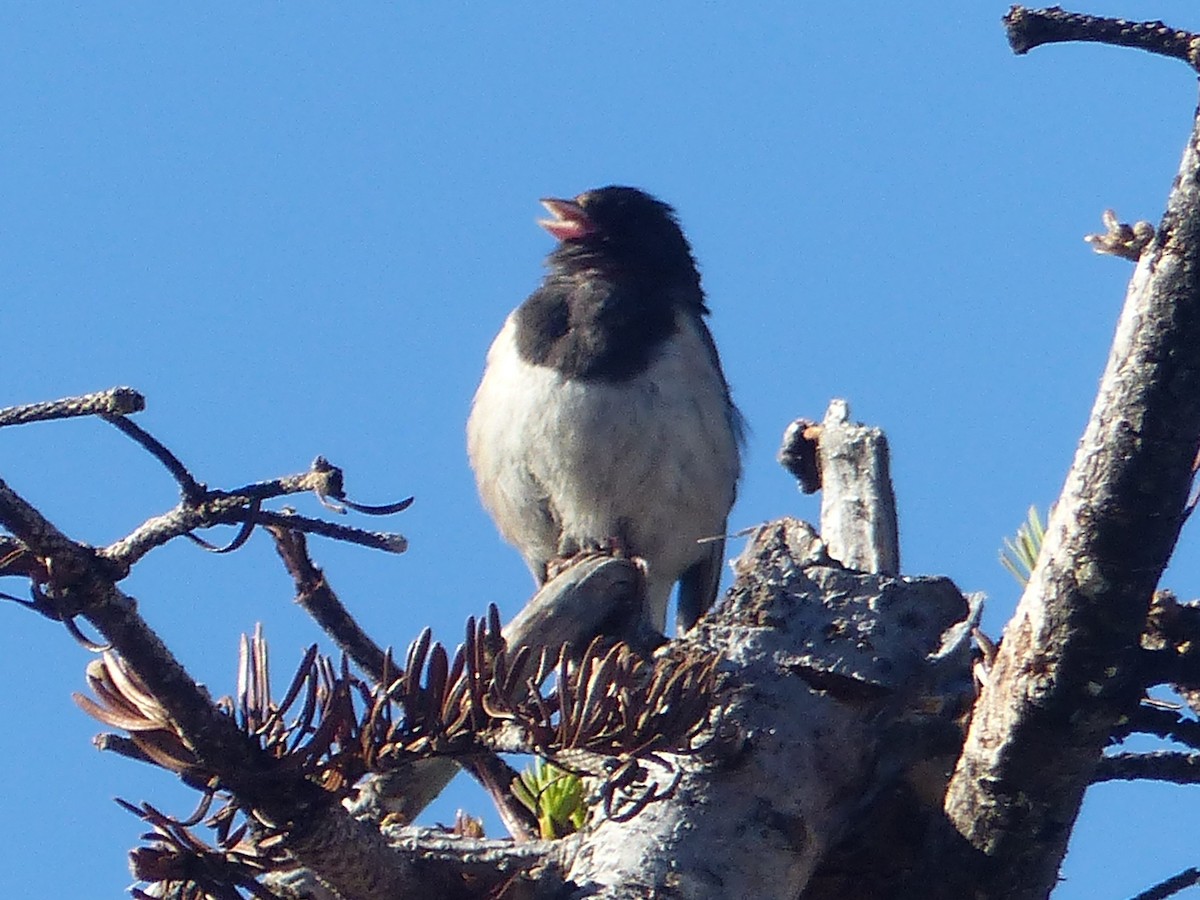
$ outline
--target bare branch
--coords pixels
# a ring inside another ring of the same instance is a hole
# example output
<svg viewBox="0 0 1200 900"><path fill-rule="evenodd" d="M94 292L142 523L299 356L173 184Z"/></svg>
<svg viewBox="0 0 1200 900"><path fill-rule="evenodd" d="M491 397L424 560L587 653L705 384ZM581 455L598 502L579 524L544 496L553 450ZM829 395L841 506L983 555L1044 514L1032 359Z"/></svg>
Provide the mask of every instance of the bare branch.
<svg viewBox="0 0 1200 900"><path fill-rule="evenodd" d="M95 626L169 716L173 728L184 738L199 764L209 771L220 773L222 785L265 820L287 828L285 846L300 863L314 870L345 897L365 900L426 897L444 891L446 897L463 896L453 869L435 872L390 848L376 829L351 817L333 795L299 773L284 768L241 732L232 718L222 713L139 615L136 602L115 587L110 566L90 549L72 541L0 480L0 521L39 558L50 560L56 580L50 597L61 605L64 618L82 614Z"/></svg>
<svg viewBox="0 0 1200 900"><path fill-rule="evenodd" d="M1194 868L1189 868L1135 896L1130 900L1163 900L1188 888L1200 883L1200 869Z"/></svg>
<svg viewBox="0 0 1200 900"><path fill-rule="evenodd" d="M976 706L966 743L946 795L946 812L960 833L988 862L955 849L955 864L985 870L980 897L1042 898L1052 889L1082 797L1113 728L1140 701L1140 645L1152 594L1178 538L1200 439L1200 130L1196 130L1187 144L1162 223L1135 270L1093 411L1065 485L1047 527L1045 544Z"/></svg>
<svg viewBox="0 0 1200 900"><path fill-rule="evenodd" d="M1013 6L1005 16L1004 21L1010 45L1014 53L1022 55L1039 46L1052 43L1075 42L1093 42L1134 48L1180 60L1200 72L1200 37L1190 32L1170 28L1160 21L1133 22L1125 20L1069 12L1057 7L1046 9L1031 10L1021 6Z"/></svg>
<svg viewBox="0 0 1200 900"><path fill-rule="evenodd" d="M308 472L250 484L232 491L206 490L197 504L186 499L165 514L149 519L127 536L100 550L100 554L126 570L154 548L199 529L228 524L272 525L287 529L320 535L394 553L404 552L408 543L400 534L368 531L295 514L268 511L258 508L263 501L293 494L313 492L321 497L341 495L341 472L319 457Z"/></svg>
<svg viewBox="0 0 1200 900"><path fill-rule="evenodd" d="M179 459L159 441L135 423L120 416L106 414L102 416L105 420L141 446L161 463L178 483L185 501L199 503L206 490L191 474Z"/></svg>
<svg viewBox="0 0 1200 900"><path fill-rule="evenodd" d="M340 601L326 580L323 572L312 561L308 554L306 540L301 532L270 524L267 529L274 539L278 553L295 583L296 592L295 602L301 606L352 660L378 685L385 680L385 654L376 642L370 638Z"/></svg>
<svg viewBox="0 0 1200 900"><path fill-rule="evenodd" d="M1134 733L1151 734L1161 738L1179 743L1200 751L1200 721L1183 716L1171 710L1143 704L1114 730L1113 738L1123 739Z"/></svg>
<svg viewBox="0 0 1200 900"><path fill-rule="evenodd" d="M93 415L116 417L128 415L142 411L145 407L144 396L128 387L117 387L105 391L69 398L0 409L0 427L43 421Z"/></svg>
<svg viewBox="0 0 1200 900"><path fill-rule="evenodd" d="M848 403L835 399L830 403L822 424L818 445L818 456L822 491L820 531L832 557L853 570L894 575L900 572L900 554L896 506L890 475L890 462L886 437L880 429L851 423Z"/></svg>
<svg viewBox="0 0 1200 900"><path fill-rule="evenodd" d="M342 525L289 512L281 513L263 510L258 513L256 518L260 524L296 530L391 553L399 554L405 552L408 546L407 539L400 533L373 531ZM238 521L239 517L231 517L231 521Z"/></svg>
<svg viewBox="0 0 1200 900"><path fill-rule="evenodd" d="M1124 753L1101 757L1092 778L1093 783L1118 780L1149 780L1164 781L1179 784L1200 784L1200 754L1167 751L1144 753Z"/></svg>

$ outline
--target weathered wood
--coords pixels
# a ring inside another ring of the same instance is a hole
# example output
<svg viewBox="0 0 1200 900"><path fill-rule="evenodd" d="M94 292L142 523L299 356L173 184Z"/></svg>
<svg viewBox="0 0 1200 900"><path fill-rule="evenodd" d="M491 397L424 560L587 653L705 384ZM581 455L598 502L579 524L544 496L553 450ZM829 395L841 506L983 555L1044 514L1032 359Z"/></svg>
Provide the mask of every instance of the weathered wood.
<svg viewBox="0 0 1200 900"><path fill-rule="evenodd" d="M533 889L538 882L551 883L562 878L554 861L569 845L580 841L578 834L554 842L534 841L516 844L506 839L477 839L448 834L440 829L389 825L381 829L389 843L406 856L457 870L472 890L472 897L504 896L504 900L531 900L535 896L545 898L554 894L535 894ZM343 900L336 893L320 883L310 870L294 869L269 873L261 879L264 885L282 897L310 900ZM537 868L537 875L524 883L514 884L518 877ZM427 897L440 900L437 894L429 893Z"/></svg>
<svg viewBox="0 0 1200 900"><path fill-rule="evenodd" d="M652 804L628 822L599 821L578 844L565 845L567 879L577 886L570 897L641 898L652 896L702 900L797 898L834 843L868 811L870 798L887 791L930 752L925 732L944 733L960 698L971 695L968 604L948 579L909 579L849 570L830 559L822 540L806 524L785 519L763 527L737 564L738 579L728 598L678 642L724 656L717 720L729 731L698 757L667 757L683 776L672 800Z"/></svg>
<svg viewBox="0 0 1200 900"><path fill-rule="evenodd" d="M1113 726L1137 702L1143 688L1134 666L1153 591L1175 545L1189 491L1200 429L1200 120L1185 150L1158 234L1135 270L1091 417L1050 520L1040 558L1009 625L975 712L964 750L947 793L945 809L958 830L987 862L947 853L946 868L980 867L977 898L1044 898L1053 887L1081 801Z"/></svg>
<svg viewBox="0 0 1200 900"><path fill-rule="evenodd" d="M830 555L848 568L866 572L895 575L901 571L896 506L891 482L887 440L881 429L850 423L848 403L836 398L830 403L823 422L818 444L818 458L821 477L821 534L829 549Z"/></svg>

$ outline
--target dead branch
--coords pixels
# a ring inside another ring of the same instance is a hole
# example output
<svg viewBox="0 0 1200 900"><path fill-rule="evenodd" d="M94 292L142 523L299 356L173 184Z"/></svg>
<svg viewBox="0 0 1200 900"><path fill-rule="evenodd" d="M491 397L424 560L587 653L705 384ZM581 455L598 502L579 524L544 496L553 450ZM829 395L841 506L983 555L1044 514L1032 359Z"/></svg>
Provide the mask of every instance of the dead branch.
<svg viewBox="0 0 1200 900"><path fill-rule="evenodd" d="M1132 900L1163 900L1199 883L1200 885L1200 869L1194 868L1189 868L1165 880L1132 898Z"/></svg>
<svg viewBox="0 0 1200 900"><path fill-rule="evenodd" d="M822 487L821 508L821 533L832 557L848 568L875 573L896 575L901 571L897 515L889 468L890 464L886 438L881 430L849 422L849 405L843 399L830 402L821 427L818 456Z"/></svg>
<svg viewBox="0 0 1200 900"><path fill-rule="evenodd" d="M1050 522L1040 559L997 654L946 797L945 810L956 827L987 863L957 850L947 865L978 868L980 897L1042 898L1052 889L1083 794L1101 760L1101 751L1119 720L1135 708L1140 697L1139 644L1153 591L1177 540L1191 484L1200 431L1200 131L1196 131L1187 145L1163 221L1136 268L1092 415ZM1013 43L1018 52L1054 40L1090 40L1134 46L1195 61L1195 37L1145 26L1075 16L1055 10L1034 13L1015 7L1007 20L1021 38Z"/></svg>
<svg viewBox="0 0 1200 900"><path fill-rule="evenodd" d="M341 473L320 459L308 474L249 486L241 492L205 492L198 515L181 503L174 521L151 523L135 533L130 543L99 551L70 540L6 484L0 480L0 521L10 532L3 561L4 574L22 574L32 578L38 610L70 624L77 616L87 619L120 655L121 662L162 708L163 723L183 738L187 752L184 768L221 773L221 786L281 833L281 840L293 857L317 871L347 897L422 895L435 882L455 895L462 888L454 871L438 872L396 855L375 829L350 817L333 796L299 773L283 769L211 702L140 616L133 600L116 588L116 583L148 548L210 522L218 522L255 512L261 499L311 489L320 495L342 499ZM123 390L8 411L6 425L88 414L107 416L140 407L141 396ZM373 541L395 551L403 539L395 535ZM267 521L286 519L289 527L305 527L290 517L258 513ZM153 744L137 744L140 754L155 759ZM331 531L342 538L348 530L336 528Z"/></svg>
<svg viewBox="0 0 1200 900"><path fill-rule="evenodd" d="M385 683L386 679L384 651L366 633L341 602L326 580L323 571L314 564L308 554L306 540L302 532L271 525L266 527L275 542L277 551L295 584L296 592L295 600L375 684Z"/></svg>
<svg viewBox="0 0 1200 900"><path fill-rule="evenodd" d="M1113 739L1122 740L1133 734L1149 734L1167 740L1183 744L1200 752L1200 721L1184 716L1173 710L1142 704L1124 721L1114 730Z"/></svg>
<svg viewBox="0 0 1200 900"><path fill-rule="evenodd" d="M275 513L260 509L263 501L284 496L312 492L322 499L331 496L341 499L341 471L319 456L308 472L255 483L230 491L204 490L197 501L185 499L169 512L149 519L125 537L100 550L100 554L126 570L153 549L196 530L226 524L267 525L311 533L394 553L403 552L407 547L407 541L398 534L367 531L290 513Z"/></svg>
<svg viewBox="0 0 1200 900"><path fill-rule="evenodd" d="M1091 42L1134 48L1180 60L1200 72L1200 39L1195 34L1170 28L1160 21L1137 22L1070 12L1057 7L1034 10L1014 5L1003 18L1010 45L1015 54L1022 55L1037 47L1052 43L1075 42Z"/></svg>
<svg viewBox="0 0 1200 900"><path fill-rule="evenodd" d="M424 897L431 883L441 884L450 898L459 894L454 871L438 873L403 857L387 845L377 830L352 818L331 795L303 776L282 768L241 732L231 718L221 714L137 612L136 603L116 588L107 569L88 548L74 543L0 481L0 521L36 555L54 561L58 578L54 594L73 615L81 615L94 625L159 702L204 769L221 773L222 785L273 826L285 831L284 844L296 860L318 872L348 898Z"/></svg>
<svg viewBox="0 0 1200 900"><path fill-rule="evenodd" d="M145 400L141 394L128 387L117 387L108 390L54 401L42 402L0 409L0 427L91 415L108 416L125 416L141 411L145 408Z"/></svg>
<svg viewBox="0 0 1200 900"><path fill-rule="evenodd" d="M1166 751L1143 753L1122 753L1102 757L1095 769L1092 778L1093 783L1118 780L1152 780L1183 784L1200 784L1200 753L1187 753Z"/></svg>

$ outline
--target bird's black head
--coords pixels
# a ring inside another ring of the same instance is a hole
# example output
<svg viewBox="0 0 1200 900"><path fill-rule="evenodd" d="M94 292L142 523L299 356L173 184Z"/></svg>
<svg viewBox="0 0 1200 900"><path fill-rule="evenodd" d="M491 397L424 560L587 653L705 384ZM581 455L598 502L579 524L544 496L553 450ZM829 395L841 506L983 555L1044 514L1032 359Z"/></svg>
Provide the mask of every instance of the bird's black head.
<svg viewBox="0 0 1200 900"><path fill-rule="evenodd" d="M572 200L547 198L541 201L555 218L540 221L541 225L561 242L547 260L552 269L568 274L594 270L617 280L634 279L646 286L654 285L684 291L702 305L700 281L689 243L680 228L673 207L638 189L622 186L609 186L584 192Z"/></svg>

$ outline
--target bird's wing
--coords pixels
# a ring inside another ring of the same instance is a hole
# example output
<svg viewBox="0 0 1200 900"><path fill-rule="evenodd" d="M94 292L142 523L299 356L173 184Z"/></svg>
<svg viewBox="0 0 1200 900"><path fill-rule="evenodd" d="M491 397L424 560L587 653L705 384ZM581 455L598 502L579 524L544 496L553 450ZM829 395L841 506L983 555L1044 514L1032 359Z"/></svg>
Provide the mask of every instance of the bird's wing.
<svg viewBox="0 0 1200 900"><path fill-rule="evenodd" d="M723 387L727 406L727 415L730 427L734 436L736 445L740 447L745 444L747 428L745 420L740 411L733 403L728 383L725 377L715 342L706 322L699 315L695 319L701 339L704 345L710 361L718 376Z"/></svg>
<svg viewBox="0 0 1200 900"><path fill-rule="evenodd" d="M724 558L725 541L723 537L707 543L708 552L705 557L685 571L680 578L679 584L677 618L677 630L682 633L690 629L714 602L721 577Z"/></svg>

